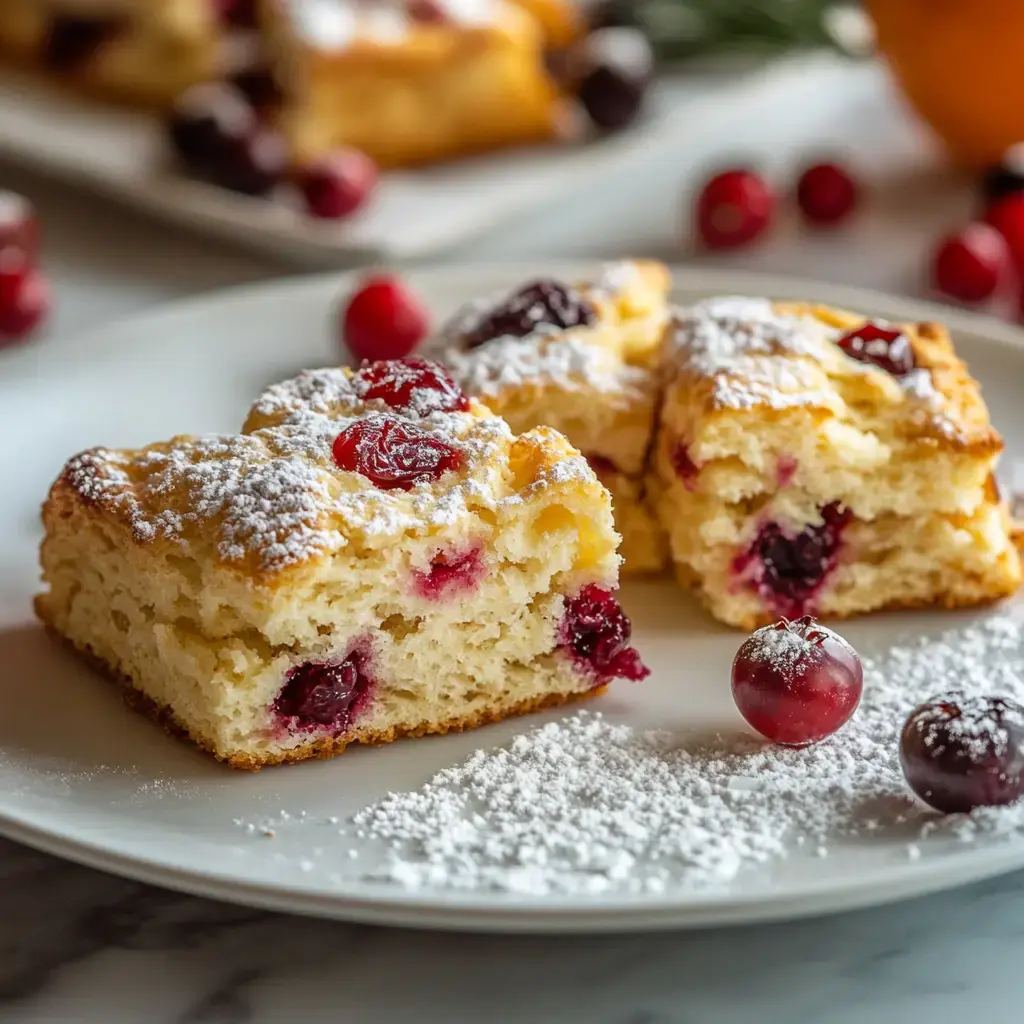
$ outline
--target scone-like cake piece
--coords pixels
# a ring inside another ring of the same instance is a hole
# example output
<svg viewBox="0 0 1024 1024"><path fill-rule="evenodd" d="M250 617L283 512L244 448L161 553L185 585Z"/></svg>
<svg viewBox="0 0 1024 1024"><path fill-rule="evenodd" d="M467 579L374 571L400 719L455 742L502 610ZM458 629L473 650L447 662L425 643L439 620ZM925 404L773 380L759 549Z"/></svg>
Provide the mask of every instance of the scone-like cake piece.
<svg viewBox="0 0 1024 1024"><path fill-rule="evenodd" d="M238 50L252 48L239 38L237 24L246 5L196 0L0 0L0 51L55 78L83 90L128 103L169 107L180 92L189 86L237 70L232 62L243 55Z"/></svg>
<svg viewBox="0 0 1024 1024"><path fill-rule="evenodd" d="M515 432L543 424L560 431L585 454L612 495L617 528L623 536L624 571L643 573L663 569L667 558L663 535L645 499L643 478L659 397L655 361L668 318L668 269L654 261L607 264L588 280L572 283L549 280L532 281L506 296L471 303L455 315L432 345L468 394L475 395L508 421Z"/></svg>
<svg viewBox="0 0 1024 1024"><path fill-rule="evenodd" d="M382 167L399 167L443 160L501 147L554 139L564 118L557 91L544 63L544 34L541 24L526 10L504 0L390 0L369 4L351 0L270 0L263 5L266 41L272 63L285 97L278 123L289 140L296 164L303 165L342 145L366 151Z"/></svg>
<svg viewBox="0 0 1024 1024"><path fill-rule="evenodd" d="M44 505L43 577L48 590L37 599L37 612L48 625L214 755L241 769L340 753L348 744L460 729L595 693L614 678L642 679L647 671L629 642L630 624L615 598L619 559L609 497L584 459L558 433L543 428L515 437L504 421L465 396L439 365L414 360L369 364L356 373L335 369L310 372L272 388L256 402L240 435L176 439L134 451L95 449L71 458Z"/></svg>
<svg viewBox="0 0 1024 1024"><path fill-rule="evenodd" d="M936 323L890 324L820 306L742 298L713 299L680 315L666 337L666 382L651 484L680 581L696 588L719 620L748 630L780 616L846 616L884 608L971 605L1010 595L1021 583L1021 568L992 472L1003 443L992 426L978 386L956 354L947 332Z"/></svg>

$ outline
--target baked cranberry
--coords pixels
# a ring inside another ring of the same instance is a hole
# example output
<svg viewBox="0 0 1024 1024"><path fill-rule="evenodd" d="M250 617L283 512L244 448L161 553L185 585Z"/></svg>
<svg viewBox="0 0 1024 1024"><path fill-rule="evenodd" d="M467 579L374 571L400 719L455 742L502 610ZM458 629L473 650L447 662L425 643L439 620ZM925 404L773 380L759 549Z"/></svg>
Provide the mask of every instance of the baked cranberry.
<svg viewBox="0 0 1024 1024"><path fill-rule="evenodd" d="M752 569L758 591L772 609L779 614L794 618L807 613L811 602L837 561L842 531L851 518L850 513L834 502L821 510L822 524L805 528L793 536L773 521L763 526L748 553L737 559L733 571L745 576Z"/></svg>
<svg viewBox="0 0 1024 1024"><path fill-rule="evenodd" d="M1005 197L992 204L987 210L984 217L985 221L999 232L1006 243L1010 256L1019 276L1024 274L1024 193L1016 193Z"/></svg>
<svg viewBox="0 0 1024 1024"><path fill-rule="evenodd" d="M283 179L289 163L288 148L283 136L275 130L264 126L259 126L243 138L228 140L217 159L206 171L211 182L229 190L253 196L262 196L272 191Z"/></svg>
<svg viewBox="0 0 1024 1024"><path fill-rule="evenodd" d="M415 589L419 596L432 600L439 600L472 590L476 587L486 572L479 548L474 548L458 553L439 551L432 558L429 572L414 572Z"/></svg>
<svg viewBox="0 0 1024 1024"><path fill-rule="evenodd" d="M367 363L355 374L354 381L358 394L365 400L379 399L394 409L402 411L411 410L421 415L436 411L447 412L467 410L469 405L467 398L445 368L436 363L421 359L410 358Z"/></svg>
<svg viewBox="0 0 1024 1024"><path fill-rule="evenodd" d="M935 809L945 813L968 812L977 807L1010 804L1024 796L1024 707L1008 698L968 696L960 692L953 692L920 705L907 718L900 737L900 760L908 784L919 797Z"/></svg>
<svg viewBox="0 0 1024 1024"><path fill-rule="evenodd" d="M38 247L38 224L33 206L25 197L10 191L0 190L0 255L12 250L20 259L30 263L35 259Z"/></svg>
<svg viewBox="0 0 1024 1024"><path fill-rule="evenodd" d="M981 186L982 196L986 206L996 202L1002 198L1024 192L1024 144L1019 143L1009 148L997 164L987 169L982 177Z"/></svg>
<svg viewBox="0 0 1024 1024"><path fill-rule="evenodd" d="M254 111L264 113L275 110L283 103L283 94L275 76L269 68L257 66L244 69L231 76L230 83L245 99Z"/></svg>
<svg viewBox="0 0 1024 1024"><path fill-rule="evenodd" d="M409 490L420 481L437 481L444 473L462 468L464 457L459 449L409 422L390 415L379 415L355 421L335 438L332 449L334 461L340 469L362 474L379 488Z"/></svg>
<svg viewBox="0 0 1024 1024"><path fill-rule="evenodd" d="M856 206L858 198L858 185L844 168L834 163L821 163L807 167L799 177L796 192L797 202L807 221L817 225L835 225L847 218Z"/></svg>
<svg viewBox="0 0 1024 1024"><path fill-rule="evenodd" d="M687 444L680 440L674 446L671 453L671 460L673 468L687 490L691 490L700 471L700 467L695 463L690 455Z"/></svg>
<svg viewBox="0 0 1024 1024"><path fill-rule="evenodd" d="M631 634L631 623L613 593L589 583L574 597L566 600L564 617L561 629L561 642L577 662L593 672L600 686L616 677L640 682L651 672L643 663L637 651L629 645Z"/></svg>
<svg viewBox="0 0 1024 1024"><path fill-rule="evenodd" d="M117 17L82 17L70 15L56 15L51 19L43 44L42 59L51 68L60 72L73 72L91 60L102 46L115 37L124 27L124 19Z"/></svg>
<svg viewBox="0 0 1024 1024"><path fill-rule="evenodd" d="M273 710L291 724L314 728L326 726L338 734L346 730L369 700L373 684L369 656L361 650L355 650L339 661L307 662L289 671L284 685L273 706Z"/></svg>
<svg viewBox="0 0 1024 1024"><path fill-rule="evenodd" d="M430 324L429 310L416 293L398 277L387 273L365 279L355 293L349 298L342 311L342 326L344 342L353 356L361 360L400 359L410 354L427 334Z"/></svg>
<svg viewBox="0 0 1024 1024"><path fill-rule="evenodd" d="M308 213L315 217L325 219L339 219L351 215L367 202L377 186L379 175L377 165L369 156L359 150L349 148L338 150L301 170L297 177L297 183L303 195Z"/></svg>
<svg viewBox="0 0 1024 1024"><path fill-rule="evenodd" d="M0 344L7 344L23 340L33 333L42 325L50 310L50 290L47 280L40 271L29 264L19 254L8 251L6 255L0 254Z"/></svg>
<svg viewBox="0 0 1024 1024"><path fill-rule="evenodd" d="M589 465L601 481L612 479L619 472L613 461L607 457L599 454L590 453L585 456Z"/></svg>
<svg viewBox="0 0 1024 1024"><path fill-rule="evenodd" d="M510 296L475 325L462 339L466 348L474 348L494 339L502 337L522 338L542 329L564 330L580 326L592 326L597 320L596 310L576 289L553 280L541 280L525 286Z"/></svg>
<svg viewBox="0 0 1024 1024"><path fill-rule="evenodd" d="M577 96L593 123L603 130L619 130L634 122L642 111L653 69L653 51L647 38L637 29L624 27L612 28L597 29L585 37L572 52L569 59L570 73L575 79Z"/></svg>
<svg viewBox="0 0 1024 1024"><path fill-rule="evenodd" d="M957 233L941 239L932 258L931 281L934 288L945 295L962 302L980 302L992 297L1005 275L1010 263L1010 256L1006 241L996 229L985 223L972 223Z"/></svg>
<svg viewBox="0 0 1024 1024"><path fill-rule="evenodd" d="M874 365L894 376L904 376L915 368L915 357L908 338L899 329L884 327L876 323L869 322L842 335L835 341L846 355L858 361Z"/></svg>
<svg viewBox="0 0 1024 1024"><path fill-rule="evenodd" d="M863 673L861 661L855 650L840 636L807 615L794 622L785 619L755 631L739 648L732 666L732 693L738 709L749 725L766 738L781 744L801 746L817 742L833 734L849 721L859 704L863 689Z"/></svg>
<svg viewBox="0 0 1024 1024"><path fill-rule="evenodd" d="M699 193L696 205L696 225L701 240L708 249L729 249L746 245L761 236L769 227L775 207L775 197L763 179L750 170L732 169L714 176Z"/></svg>
<svg viewBox="0 0 1024 1024"><path fill-rule="evenodd" d="M168 121L169 136L174 151L190 171L205 177L221 162L224 153L230 146L246 138L257 126L255 113L245 97L237 88L220 83L207 83L194 86L186 90L177 101Z"/></svg>

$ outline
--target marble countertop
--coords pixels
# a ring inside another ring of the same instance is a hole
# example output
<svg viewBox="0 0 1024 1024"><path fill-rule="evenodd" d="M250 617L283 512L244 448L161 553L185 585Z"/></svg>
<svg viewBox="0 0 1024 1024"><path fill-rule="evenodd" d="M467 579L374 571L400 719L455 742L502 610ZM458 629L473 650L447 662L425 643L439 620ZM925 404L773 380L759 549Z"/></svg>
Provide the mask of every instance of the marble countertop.
<svg viewBox="0 0 1024 1024"><path fill-rule="evenodd" d="M139 1022L195 1024L344 1021L348 1024L397 1024L409 1021L586 1021L591 1024L722 1024L758 1020L770 1024L832 1024L924 1020L932 1024L1019 1021L1024 994L1018 963L1024 955L1024 873L913 902L813 921L688 934L581 938L508 938L414 933L290 918L175 894L90 871L0 840L0 1022ZM820 114L780 110L780 121L722 141L720 151L755 155L778 171L809 151L841 145L876 186L861 218L842 235L807 237L787 221L772 244L734 264L819 277L907 293L918 293L922 253L929 237L970 208L969 191L939 168L874 69L851 69L849 86ZM39 204L46 235L45 259L60 305L46 345L72 346L77 331L172 298L280 275L286 269L142 219L53 183L0 166L0 185L26 192ZM722 153L692 152L681 139L677 159L650 167L615 188L580 189L571 202L541 211L453 256L473 260L642 253L678 261L689 257L682 243L683 186Z"/></svg>

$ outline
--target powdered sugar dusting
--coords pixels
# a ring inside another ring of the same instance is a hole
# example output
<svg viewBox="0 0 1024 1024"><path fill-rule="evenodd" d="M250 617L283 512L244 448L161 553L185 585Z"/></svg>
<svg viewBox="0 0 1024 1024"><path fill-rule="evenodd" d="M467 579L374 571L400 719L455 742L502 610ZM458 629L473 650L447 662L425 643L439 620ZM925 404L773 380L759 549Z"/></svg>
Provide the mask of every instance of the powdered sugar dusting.
<svg viewBox="0 0 1024 1024"><path fill-rule="evenodd" d="M701 888L727 883L746 870L804 849L826 856L835 837L867 834L900 825L916 840L939 829L966 842L981 835L1010 837L1024 832L1024 804L940 819L907 796L898 761L898 733L913 706L947 688L1024 699L1024 631L1018 621L1001 615L963 629L894 646L879 657L864 659L865 695L854 721L834 738L808 749L781 748L742 737L700 743L666 731L640 731L593 713L579 713L518 736L508 748L473 754L464 764L444 770L416 792L390 795L353 819L361 833L388 846L384 864L362 876L407 887L505 891L532 895L657 894L671 888ZM907 846L907 858L921 856L915 841Z"/></svg>

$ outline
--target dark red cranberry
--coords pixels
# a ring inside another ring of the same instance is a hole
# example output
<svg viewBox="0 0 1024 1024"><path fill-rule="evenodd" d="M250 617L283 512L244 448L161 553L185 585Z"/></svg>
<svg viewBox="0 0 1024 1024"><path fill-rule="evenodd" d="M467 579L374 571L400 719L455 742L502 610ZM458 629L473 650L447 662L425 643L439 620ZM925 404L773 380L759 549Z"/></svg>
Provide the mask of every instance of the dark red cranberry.
<svg viewBox="0 0 1024 1024"><path fill-rule="evenodd" d="M671 453L671 459L674 470L688 490L692 488L696 479L700 472L700 467L695 463L690 455L687 444L680 440L674 446Z"/></svg>
<svg viewBox="0 0 1024 1024"><path fill-rule="evenodd" d="M653 69L653 51L646 37L637 28L600 28L584 38L569 57L571 72L575 79L577 96L593 123L603 130L619 130L634 122L642 111Z"/></svg>
<svg viewBox="0 0 1024 1024"><path fill-rule="evenodd" d="M451 444L405 420L389 415L379 415L356 421L340 433L333 443L333 458L340 469L362 474L382 489L410 490L417 482L435 481L447 472L457 470L465 463L463 453Z"/></svg>
<svg viewBox="0 0 1024 1024"><path fill-rule="evenodd" d="M589 583L574 597L566 600L561 642L571 653L575 660L593 672L600 685L617 677L639 682L651 672L643 663L637 651L629 645L631 634L631 623L613 593Z"/></svg>
<svg viewBox="0 0 1024 1024"><path fill-rule="evenodd" d="M283 102L283 93L272 71L262 65L241 70L230 78L230 84L242 94L253 110L264 113L277 109Z"/></svg>
<svg viewBox="0 0 1024 1024"><path fill-rule="evenodd" d="M31 263L37 255L38 243L38 224L33 206L25 197L10 191L0 190L0 255L12 251L18 259Z"/></svg>
<svg viewBox="0 0 1024 1024"><path fill-rule="evenodd" d="M365 400L379 399L394 409L402 411L410 410L421 415L436 411L447 412L467 410L470 402L442 365L422 359L408 358L367 363L355 374L354 381L358 394Z"/></svg>
<svg viewBox="0 0 1024 1024"><path fill-rule="evenodd" d="M768 739L781 744L801 746L817 742L833 734L849 721L859 704L863 689L862 663L855 650L839 635L818 623L809 615L794 622L784 620L757 630L741 645L732 665L732 693L740 713L755 730Z"/></svg>
<svg viewBox="0 0 1024 1024"><path fill-rule="evenodd" d="M960 692L954 692L920 705L908 716L900 737L900 760L908 784L919 797L935 809L945 813L968 812L977 807L1010 804L1024 796L1024 707L1008 698L970 697Z"/></svg>
<svg viewBox="0 0 1024 1024"><path fill-rule="evenodd" d="M991 205L984 214L985 222L993 227L1002 235L1010 254L1011 259L1020 277L1024 272L1024 192L1005 196Z"/></svg>
<svg viewBox="0 0 1024 1024"><path fill-rule="evenodd" d="M264 196L280 184L284 177L289 163L289 153L284 137L277 131L268 127L260 126L242 139L229 140L214 163L206 171L211 182L229 190L253 196Z"/></svg>
<svg viewBox="0 0 1024 1024"><path fill-rule="evenodd" d="M931 272L931 285L942 294L962 302L981 302L991 297L1005 278L1011 262L1009 249L1003 235L991 225L979 222L970 224L960 231L941 239L932 257Z"/></svg>
<svg viewBox="0 0 1024 1024"><path fill-rule="evenodd" d="M355 149L347 148L338 150L302 169L297 176L297 184L303 195L308 213L322 219L339 219L349 216L366 204L376 188L379 176L377 165L367 154Z"/></svg>
<svg viewBox="0 0 1024 1024"><path fill-rule="evenodd" d="M232 27L246 29L256 28L258 23L258 0L212 0L216 7L219 19L224 23Z"/></svg>
<svg viewBox="0 0 1024 1024"><path fill-rule="evenodd" d="M775 197L762 177L749 170L733 169L716 175L706 184L698 195L695 220L700 239L708 249L727 249L741 247L760 237L769 227L775 207Z"/></svg>
<svg viewBox="0 0 1024 1024"><path fill-rule="evenodd" d="M1019 143L1008 149L998 163L985 171L981 183L981 192L986 207L1004 198L1024 192L1024 144Z"/></svg>
<svg viewBox="0 0 1024 1024"><path fill-rule="evenodd" d="M794 618L807 613L809 605L837 560L842 530L851 518L849 512L832 503L821 510L823 522L819 525L809 526L796 535L787 534L777 523L769 522L761 530L747 555L738 560L736 570L742 574L752 560L761 564L757 582L758 591L777 613Z"/></svg>
<svg viewBox="0 0 1024 1024"><path fill-rule="evenodd" d="M561 330L595 324L597 319L596 309L575 289L553 280L542 280L526 286L511 295L462 338L466 348L473 348L500 337L523 338L543 328Z"/></svg>
<svg viewBox="0 0 1024 1024"><path fill-rule="evenodd" d="M853 212L858 200L858 185L844 168L834 163L822 163L808 167L799 177L797 187L797 202L807 221L813 224L832 226L844 220Z"/></svg>
<svg viewBox="0 0 1024 1024"><path fill-rule="evenodd" d="M470 591L475 588L486 573L479 548L473 548L459 553L438 551L432 559L429 572L414 572L415 589L419 596L432 600L439 600Z"/></svg>
<svg viewBox="0 0 1024 1024"><path fill-rule="evenodd" d="M585 455L588 463L600 480L609 480L619 472L613 461L605 456L592 453Z"/></svg>
<svg viewBox="0 0 1024 1024"><path fill-rule="evenodd" d="M0 254L0 345L21 341L36 331L44 321L49 313L51 301L48 282L41 272L29 264L21 255L8 250L6 255Z"/></svg>
<svg viewBox="0 0 1024 1024"><path fill-rule="evenodd" d="M368 656L357 649L340 661L319 662L307 662L293 669L287 674L284 686L274 703L273 710L292 724L313 728L325 726L337 734L346 730L369 700L373 683Z"/></svg>
<svg viewBox="0 0 1024 1024"><path fill-rule="evenodd" d="M349 298L342 311L342 326L344 342L353 356L361 360L399 359L408 356L429 332L430 314L428 308L410 287L395 275L383 274L365 279L355 293Z"/></svg>
<svg viewBox="0 0 1024 1024"><path fill-rule="evenodd" d="M204 177L210 174L220 163L226 150L249 136L257 127L256 116L250 104L238 89L221 83L209 83L193 86L185 91L178 100L170 116L168 128L171 143L176 154L190 171Z"/></svg>
<svg viewBox="0 0 1024 1024"><path fill-rule="evenodd" d="M102 47L121 32L125 25L124 19L117 17L82 17L70 15L56 15L51 20L43 45L42 59L52 69L65 73L77 70L89 62Z"/></svg>
<svg viewBox="0 0 1024 1024"><path fill-rule="evenodd" d="M869 322L842 335L835 341L846 355L858 361L874 365L894 376L902 376L911 372L915 366L915 357L908 338L899 329L884 327L876 323Z"/></svg>

